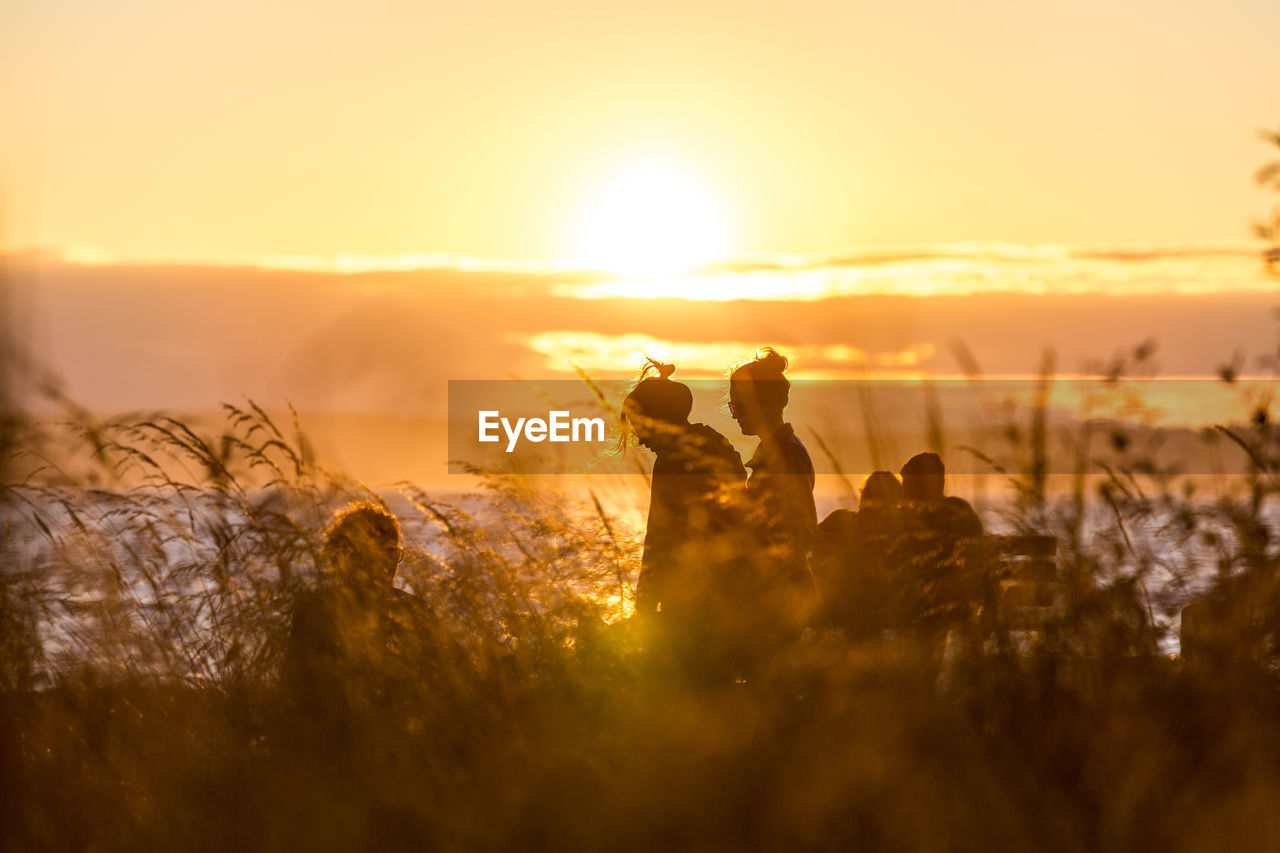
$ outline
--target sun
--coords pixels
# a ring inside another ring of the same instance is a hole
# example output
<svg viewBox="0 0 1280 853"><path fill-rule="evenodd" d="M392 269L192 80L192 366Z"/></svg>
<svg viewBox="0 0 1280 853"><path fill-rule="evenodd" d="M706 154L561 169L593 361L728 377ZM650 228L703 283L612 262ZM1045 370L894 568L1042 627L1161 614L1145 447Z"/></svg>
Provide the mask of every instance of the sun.
<svg viewBox="0 0 1280 853"><path fill-rule="evenodd" d="M576 254L586 265L637 278L660 277L683 273L724 257L727 245L728 217L710 189L678 164L666 160L646 159L629 164L601 186L583 214L575 234Z"/></svg>

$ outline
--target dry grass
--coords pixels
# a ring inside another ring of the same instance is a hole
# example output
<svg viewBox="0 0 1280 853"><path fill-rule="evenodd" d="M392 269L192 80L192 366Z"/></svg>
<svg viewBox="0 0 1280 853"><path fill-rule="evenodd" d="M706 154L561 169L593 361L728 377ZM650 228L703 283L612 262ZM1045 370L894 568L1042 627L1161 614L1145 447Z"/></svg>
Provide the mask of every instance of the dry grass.
<svg viewBox="0 0 1280 853"><path fill-rule="evenodd" d="M1006 439L982 450L1012 486L1007 521L1013 529L1055 534L1060 542L1058 605L1028 646L972 646L939 675L930 656L908 642L847 643L830 633L810 636L771 680L693 691L668 678L642 631L615 617L628 608L638 567L639 537L603 506L499 476L467 501L443 502L410 485L383 496L317 467L296 424L284 429L254 405L227 408L223 428L210 435L169 417L100 424L82 412L71 417L83 471L72 474L39 461L41 442L66 442L19 422L6 475L0 592L0 752L4 773L0 841L7 849L494 849L778 847L957 850L1263 849L1280 834L1274 804L1280 792L1278 550L1266 517L1280 486L1280 440L1268 416L1219 435L1247 449L1251 463L1237 491L1207 496L1184 492L1155 449L1116 439L1109 457L1079 460L1102 483L1053 498L1045 488L1048 431L1043 398L1012 417ZM327 730L278 686L293 601L316 580L321 533L333 510L356 498L384 501L401 517L407 552L399 583L429 604L435 660L408 703L354 712ZM1207 561L1222 588L1247 583L1256 606L1242 609L1230 665L1172 661L1160 649Z"/></svg>

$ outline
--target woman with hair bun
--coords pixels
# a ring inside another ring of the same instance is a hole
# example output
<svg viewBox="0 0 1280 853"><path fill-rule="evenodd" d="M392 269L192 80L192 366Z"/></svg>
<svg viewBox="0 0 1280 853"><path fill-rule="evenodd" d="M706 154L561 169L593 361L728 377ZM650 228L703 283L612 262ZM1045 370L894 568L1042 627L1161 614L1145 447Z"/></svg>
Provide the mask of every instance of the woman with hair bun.
<svg viewBox="0 0 1280 853"><path fill-rule="evenodd" d="M651 480L651 498L640 574L636 591L637 614L645 621L655 617L679 661L696 681L721 681L731 675L732 643L728 620L733 617L732 594L741 566L746 471L737 452L723 436L707 425L689 422L693 396L688 386L670 379L676 367L649 359L622 407L624 427L634 434L639 444L656 454Z"/></svg>
<svg viewBox="0 0 1280 853"><path fill-rule="evenodd" d="M747 467L752 469L747 485L750 512L749 523L759 544L758 587L761 596L755 617L759 624L754 634L762 641L782 645L800 636L814 604L814 584L807 557L817 539L817 517L813 494L815 474L811 458L790 424L782 416L789 399L790 384L784 375L789 360L770 347L759 349L756 358L737 367L731 374L729 386L729 410L744 434L759 437L759 444Z"/></svg>

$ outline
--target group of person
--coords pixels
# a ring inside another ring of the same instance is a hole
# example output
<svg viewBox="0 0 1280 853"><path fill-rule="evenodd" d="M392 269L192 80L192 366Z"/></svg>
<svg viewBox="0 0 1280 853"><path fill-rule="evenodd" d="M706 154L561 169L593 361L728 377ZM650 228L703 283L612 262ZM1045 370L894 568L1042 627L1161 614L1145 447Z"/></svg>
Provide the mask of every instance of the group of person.
<svg viewBox="0 0 1280 853"><path fill-rule="evenodd" d="M654 453L650 504L636 603L636 618L655 625L675 658L695 678L714 681L754 677L785 656L785 649L809 627L840 628L852 639L904 628L935 644L966 603L957 584L954 555L959 540L983 533L979 518L967 501L944 495L945 469L937 453L919 453L902 467L901 478L888 471L875 471L864 482L857 511L837 509L819 523L814 498L815 470L809 454L784 415L790 392L786 357L768 347L730 373L728 393L729 411L744 435L757 437L759 445L745 466L727 439L705 424L691 422L692 394L687 386L671 379L675 366L650 360L623 405L623 418L641 445Z"/></svg>
<svg viewBox="0 0 1280 853"><path fill-rule="evenodd" d="M982 591L973 587L974 578L960 570L956 552L959 541L984 534L982 522L967 500L945 494L945 467L936 452L919 453L902 466L900 477L881 469L868 476L860 492L858 510L836 509L819 524L819 541L812 558L813 569L824 593L819 621L842 628L848 638L870 638L887 629L910 630L933 644L942 640L949 627L970 615L968 611Z"/></svg>
<svg viewBox="0 0 1280 853"><path fill-rule="evenodd" d="M944 495L944 467L936 453L919 453L901 468L901 476L876 470L864 481L857 510L836 509L819 524L814 497L815 469L806 448L784 417L790 394L786 357L768 347L730 373L727 408L743 434L759 440L746 464L727 438L708 425L692 422L693 395L688 386L671 378L676 367L649 359L621 406L623 437L653 453L650 503L632 620L653 649L694 682L717 683L762 678L810 626L840 628L851 638L868 637L889 628L911 628L927 638L945 626L951 553L959 539L983 533L981 522L966 501ZM295 610L285 661L285 679L305 704L355 710L358 703L394 703L410 693L430 655L423 645L431 621L422 600L394 588L394 580L402 552L400 526L391 512L364 501L339 513L325 534L323 582L303 596Z"/></svg>
<svg viewBox="0 0 1280 853"><path fill-rule="evenodd" d="M746 465L726 438L707 425L690 422L693 395L687 385L671 380L675 366L650 360L623 404L623 422L641 445L654 453L649 512L636 597L636 618L665 643L674 658L694 679L714 681L743 676L766 666L774 652L800 636L816 603L816 587L807 559L819 536L814 496L815 472L809 454L783 415L790 396L786 357L768 347L732 372L729 383L729 412L745 435L758 437L758 446Z"/></svg>

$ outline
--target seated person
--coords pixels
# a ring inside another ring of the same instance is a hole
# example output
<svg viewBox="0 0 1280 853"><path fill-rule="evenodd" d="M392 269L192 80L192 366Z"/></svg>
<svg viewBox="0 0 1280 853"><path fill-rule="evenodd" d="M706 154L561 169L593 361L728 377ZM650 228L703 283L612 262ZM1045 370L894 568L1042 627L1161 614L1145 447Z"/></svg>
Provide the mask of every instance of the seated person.
<svg viewBox="0 0 1280 853"><path fill-rule="evenodd" d="M856 512L845 509L833 510L819 525L818 545L814 552L813 567L822 600L822 618L826 623L843 628L849 638L871 636L891 625L890 600L895 568L892 556L905 530L901 505L903 496L902 485L890 471L876 471L867 477L860 491L859 508Z"/></svg>
<svg viewBox="0 0 1280 853"><path fill-rule="evenodd" d="M962 576L953 557L957 543L964 538L983 535L983 525L968 501L944 495L945 468L937 453L925 452L912 457L901 469L904 498L903 521L907 533L899 553L904 582L898 604L904 620L924 635L937 639L944 637L949 626L968 615L972 604L982 594Z"/></svg>
<svg viewBox="0 0 1280 853"><path fill-rule="evenodd" d="M912 457L901 469L903 494L909 513L918 527L951 539L982 535L984 526L969 503L961 498L944 496L945 468L937 453L925 452Z"/></svg>
<svg viewBox="0 0 1280 853"><path fill-rule="evenodd" d="M411 703L414 690L419 689L426 676L428 617L423 601L392 586L402 554L400 525L394 516L373 502L358 502L337 513L326 532L322 555L324 574L319 585L302 596L295 609L283 667L283 683L307 713L340 720L352 713L393 710Z"/></svg>

